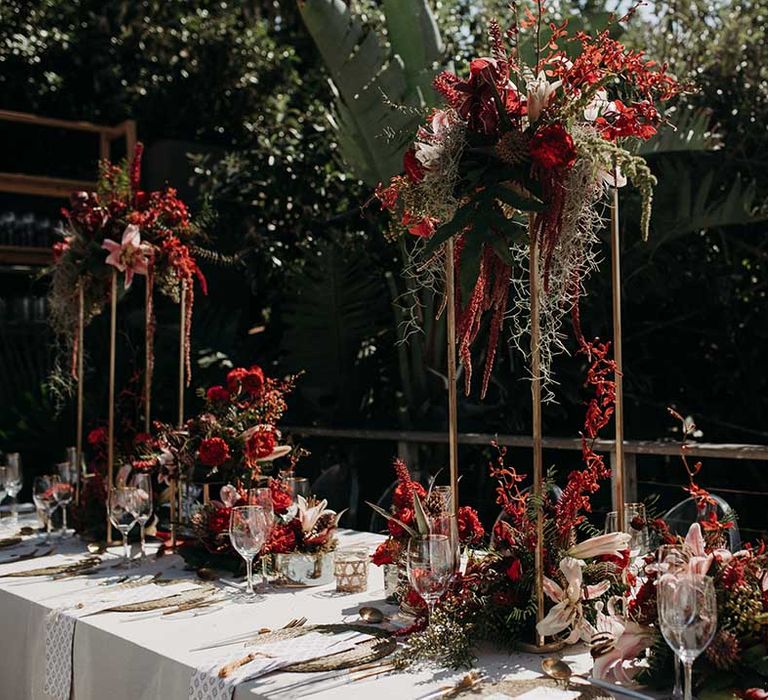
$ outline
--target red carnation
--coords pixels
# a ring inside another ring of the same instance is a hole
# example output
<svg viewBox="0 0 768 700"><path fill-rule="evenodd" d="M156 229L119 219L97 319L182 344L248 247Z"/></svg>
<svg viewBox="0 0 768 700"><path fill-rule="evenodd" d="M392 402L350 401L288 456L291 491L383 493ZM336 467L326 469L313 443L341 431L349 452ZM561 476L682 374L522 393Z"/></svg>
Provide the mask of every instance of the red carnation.
<svg viewBox="0 0 768 700"><path fill-rule="evenodd" d="M274 431L266 429L256 429L247 437L245 445L245 453L247 462L252 463L269 456L274 450L276 444Z"/></svg>
<svg viewBox="0 0 768 700"><path fill-rule="evenodd" d="M426 498L426 490L421 484L415 481L411 481L407 483L403 482L398 483L393 492L393 499L392 501L394 508L398 510L410 508L413 504L413 496L414 492L420 499Z"/></svg>
<svg viewBox="0 0 768 700"><path fill-rule="evenodd" d="M211 437L203 440L200 445L198 453L198 458L203 465L217 467L225 463L230 457L229 445L220 437Z"/></svg>
<svg viewBox="0 0 768 700"><path fill-rule="evenodd" d="M411 146L405 153L403 159L403 167L407 177L414 183L420 182L424 177L424 170L415 155L415 148Z"/></svg>
<svg viewBox="0 0 768 700"><path fill-rule="evenodd" d="M571 136L561 124L550 124L537 131L530 142L529 151L534 164L543 169L565 169L571 167L576 160L577 154L574 142Z"/></svg>
<svg viewBox="0 0 768 700"><path fill-rule="evenodd" d="M387 522L390 535L395 538L399 538L405 536L407 532L400 523L410 526L414 520L414 511L410 508L405 508L394 514L394 517L400 522L390 519Z"/></svg>
<svg viewBox="0 0 768 700"><path fill-rule="evenodd" d="M377 566L380 566L394 563L394 561L388 540L380 544L374 553L371 558L372 563Z"/></svg>
<svg viewBox="0 0 768 700"><path fill-rule="evenodd" d="M227 374L226 381L229 391L233 394L239 393L243 379L247 372L244 368L234 368Z"/></svg>
<svg viewBox="0 0 768 700"><path fill-rule="evenodd" d="M230 397L229 391L224 387L220 385L216 385L209 388L206 393L207 400L211 403L225 403L229 401Z"/></svg>
<svg viewBox="0 0 768 700"><path fill-rule="evenodd" d="M220 507L210 512L207 523L210 534L216 536L228 532L229 528L231 512L231 508L227 507Z"/></svg>
<svg viewBox="0 0 768 700"><path fill-rule="evenodd" d="M457 521L460 541L466 544L476 544L482 539L485 533L484 529L475 510L468 506L463 506L459 508Z"/></svg>
<svg viewBox="0 0 768 700"><path fill-rule="evenodd" d="M242 385L244 390L253 396L259 397L263 391L265 382L263 370L259 366L254 365L246 371L242 378Z"/></svg>
<svg viewBox="0 0 768 700"><path fill-rule="evenodd" d="M517 582L521 579L522 575L522 565L520 559L515 559L506 570L506 574L509 579L513 582Z"/></svg>
<svg viewBox="0 0 768 700"><path fill-rule="evenodd" d="M296 528L294 524L299 521L295 520L291 523L285 524L277 524L272 530L266 548L270 553L288 553L296 550L298 542ZM301 529L301 524L298 522L298 529Z"/></svg>

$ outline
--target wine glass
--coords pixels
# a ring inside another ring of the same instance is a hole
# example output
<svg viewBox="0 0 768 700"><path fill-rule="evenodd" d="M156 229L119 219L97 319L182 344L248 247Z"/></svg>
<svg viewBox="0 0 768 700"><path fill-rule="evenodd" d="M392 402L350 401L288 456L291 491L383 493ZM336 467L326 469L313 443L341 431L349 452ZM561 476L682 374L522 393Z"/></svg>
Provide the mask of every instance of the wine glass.
<svg viewBox="0 0 768 700"><path fill-rule="evenodd" d="M685 671L684 700L692 700L692 667L695 660L710 644L717 630L717 607L713 581L710 577L686 573L678 576L671 574L664 574L659 581L657 591L659 619L662 634L665 640L683 664Z"/></svg>
<svg viewBox="0 0 768 700"><path fill-rule="evenodd" d="M21 458L18 452L6 454L7 465L6 466L7 472L5 482L5 490L8 496L12 498L11 509L11 526L14 528L18 526L18 506L17 497L21 490L23 485L23 476L21 466Z"/></svg>
<svg viewBox="0 0 768 700"><path fill-rule="evenodd" d="M129 479L129 486L136 488L137 498L137 506L136 510L137 520L140 526L141 558L143 562L146 558L145 535L145 527L153 512L153 500L152 483L151 474L144 472L137 472Z"/></svg>
<svg viewBox="0 0 768 700"><path fill-rule="evenodd" d="M429 533L435 535L443 535L448 537L450 542L453 559L454 572L459 572L461 558L460 551L460 544L457 521L454 513L450 512L445 512L438 515L432 516L428 516Z"/></svg>
<svg viewBox="0 0 768 700"><path fill-rule="evenodd" d="M36 476L33 483L33 501L37 509L38 515L42 514L41 520L46 529L46 541L50 541L52 514L56 507L56 503L54 495L55 488L59 483L59 475Z"/></svg>
<svg viewBox="0 0 768 700"><path fill-rule="evenodd" d="M5 499L5 498L8 493L7 489L8 473L7 467L3 466L0 466L0 502Z"/></svg>
<svg viewBox="0 0 768 700"><path fill-rule="evenodd" d="M248 504L263 507L266 523L265 542L268 542L271 533L275 523L275 515L271 489L268 487L261 487L249 490L248 499ZM261 556L262 574L262 581L260 585L260 591L267 592L270 588L266 570L267 556Z"/></svg>
<svg viewBox="0 0 768 700"><path fill-rule="evenodd" d="M253 505L233 507L231 512L229 533L232 546L245 559L247 572L247 583L245 595L242 602L254 602L259 599L254 592L252 570L253 559L262 549L266 540L267 522L264 507Z"/></svg>
<svg viewBox="0 0 768 700"><path fill-rule="evenodd" d="M119 486L111 489L109 499L109 516L112 524L122 534L124 560L121 566L126 567L130 566L130 551L128 543L128 534L137 521L138 490L134 487Z"/></svg>
<svg viewBox="0 0 768 700"><path fill-rule="evenodd" d="M657 551L657 559L656 566L659 578L667 575L678 576L685 575L688 571L690 553L687 547L682 544L664 544L659 547ZM675 654L674 663L675 682L671 698L674 700L683 700L683 695L680 660Z"/></svg>
<svg viewBox="0 0 768 700"><path fill-rule="evenodd" d="M74 495L73 480L75 475L73 467L70 462L63 462L56 465L60 478L59 483L54 486L54 497L57 507L61 508L62 514L62 524L61 537L65 537L67 530L67 507L72 500Z"/></svg>
<svg viewBox="0 0 768 700"><path fill-rule="evenodd" d="M299 495L307 499L310 495L310 486L308 478L298 477L290 477L285 480L295 503Z"/></svg>
<svg viewBox="0 0 768 700"><path fill-rule="evenodd" d="M431 621L435 603L447 589L449 583L454 573L454 552L450 539L447 535L434 534L410 538L406 553L407 571L410 584L426 603L428 610L428 620Z"/></svg>

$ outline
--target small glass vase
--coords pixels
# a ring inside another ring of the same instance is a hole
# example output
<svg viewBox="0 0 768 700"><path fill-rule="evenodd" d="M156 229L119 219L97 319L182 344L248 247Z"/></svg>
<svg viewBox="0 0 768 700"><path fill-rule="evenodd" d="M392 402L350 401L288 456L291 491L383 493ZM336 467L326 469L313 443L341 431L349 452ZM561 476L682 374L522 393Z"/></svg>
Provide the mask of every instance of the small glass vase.
<svg viewBox="0 0 768 700"><path fill-rule="evenodd" d="M274 555L274 566L278 577L290 583L308 586L318 586L327 584L335 581L334 570L334 554L332 550L327 552L309 553L294 552L288 553L279 553Z"/></svg>

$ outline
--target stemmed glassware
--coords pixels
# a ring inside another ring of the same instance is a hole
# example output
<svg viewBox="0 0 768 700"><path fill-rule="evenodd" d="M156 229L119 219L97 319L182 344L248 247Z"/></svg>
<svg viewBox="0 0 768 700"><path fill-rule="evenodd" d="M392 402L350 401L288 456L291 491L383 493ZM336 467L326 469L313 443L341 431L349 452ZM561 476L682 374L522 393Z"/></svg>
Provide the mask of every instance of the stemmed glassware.
<svg viewBox="0 0 768 700"><path fill-rule="evenodd" d="M139 497L136 487L118 486L111 489L109 497L109 517L114 527L122 534L124 559L122 567L130 567L130 551L128 543L128 534L136 523Z"/></svg>
<svg viewBox="0 0 768 700"><path fill-rule="evenodd" d="M7 468L4 466L0 466L0 501L4 500L8 492L7 490L8 472Z"/></svg>
<svg viewBox="0 0 768 700"><path fill-rule="evenodd" d="M268 487L260 487L249 490L249 496L248 500L249 504L259 506L263 508L266 522L265 542L268 542L275 523L275 515L271 489ZM261 556L262 576L262 581L259 588L262 592L266 592L271 589L267 575L267 556Z"/></svg>
<svg viewBox="0 0 768 700"><path fill-rule="evenodd" d="M710 644L716 632L717 626L717 606L713 580L707 576L685 573L678 575L667 573L660 578L657 587L657 596L660 627L664 639L683 664L685 671L684 700L692 700L692 667L695 660Z"/></svg>
<svg viewBox="0 0 768 700"><path fill-rule="evenodd" d="M659 547L657 551L657 561L656 565L659 578L663 576L679 576L687 573L690 555L688 549L682 544L664 544ZM681 672L681 663L679 658L675 654L674 663L675 683L671 698L674 700L683 700L683 694Z"/></svg>
<svg viewBox="0 0 768 700"><path fill-rule="evenodd" d="M59 475L59 483L54 486L54 497L56 504L62 511L62 524L61 537L65 536L67 531L67 507L71 502L73 498L74 490L73 484L76 477L75 469L70 462L58 463L57 468Z"/></svg>
<svg viewBox="0 0 768 700"><path fill-rule="evenodd" d="M41 512L43 523L46 529L46 541L50 541L52 521L52 514L57 505L54 494L56 486L59 485L59 475L36 476L33 483L33 499L39 515Z"/></svg>
<svg viewBox="0 0 768 700"><path fill-rule="evenodd" d="M146 560L145 529L146 524L152 515L153 509L153 502L152 481L150 473L138 472L132 476L129 481L129 485L135 488L137 497L136 510L137 521L140 526L141 560Z"/></svg>
<svg viewBox="0 0 768 700"><path fill-rule="evenodd" d="M11 508L11 518L10 523L13 528L17 527L18 523L18 508L17 497L21 490L23 485L23 476L21 466L21 458L19 453L8 453L6 456L7 465L6 463L5 492L12 499Z"/></svg>
<svg viewBox="0 0 768 700"><path fill-rule="evenodd" d="M428 611L428 622L431 623L435 604L447 589L449 583L455 571L455 553L450 539L447 535L437 534L431 534L411 538L408 544L406 555L407 571L410 584L426 603Z"/></svg>
<svg viewBox="0 0 768 700"><path fill-rule="evenodd" d="M253 585L253 560L262 549L266 541L267 525L267 518L263 507L255 505L246 505L233 508L231 512L229 534L233 548L242 556L246 563L247 573L247 586L242 602L255 602L260 599L255 595Z"/></svg>

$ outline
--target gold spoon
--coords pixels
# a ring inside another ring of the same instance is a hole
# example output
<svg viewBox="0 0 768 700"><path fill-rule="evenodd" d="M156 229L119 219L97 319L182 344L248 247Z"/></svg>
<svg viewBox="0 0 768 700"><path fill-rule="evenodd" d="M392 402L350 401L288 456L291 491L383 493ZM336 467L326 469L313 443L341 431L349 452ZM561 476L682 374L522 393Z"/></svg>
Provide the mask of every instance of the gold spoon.
<svg viewBox="0 0 768 700"><path fill-rule="evenodd" d="M107 548L106 543L100 542L89 542L86 547L87 551L91 554L97 555L101 554L105 552Z"/></svg>
<svg viewBox="0 0 768 700"><path fill-rule="evenodd" d="M570 679L573 674L572 670L568 664L560 659L553 657L549 657L542 660L542 669L547 676L559 682L563 682L566 686L569 683Z"/></svg>

